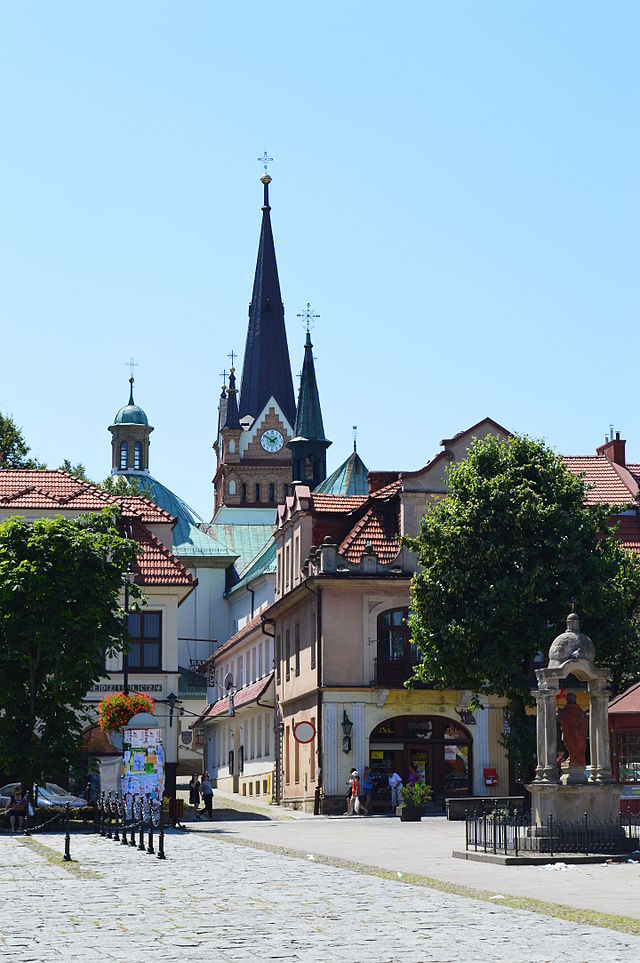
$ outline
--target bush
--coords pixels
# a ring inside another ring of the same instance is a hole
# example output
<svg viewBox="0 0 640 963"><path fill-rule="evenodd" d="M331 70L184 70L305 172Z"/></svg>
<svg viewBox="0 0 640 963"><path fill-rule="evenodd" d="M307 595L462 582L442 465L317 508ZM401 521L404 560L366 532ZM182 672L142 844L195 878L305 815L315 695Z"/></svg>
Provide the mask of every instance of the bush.
<svg viewBox="0 0 640 963"><path fill-rule="evenodd" d="M422 809L433 798L433 791L431 787L422 783L418 783L413 786L407 785L400 788L399 792L403 805L412 808Z"/></svg>

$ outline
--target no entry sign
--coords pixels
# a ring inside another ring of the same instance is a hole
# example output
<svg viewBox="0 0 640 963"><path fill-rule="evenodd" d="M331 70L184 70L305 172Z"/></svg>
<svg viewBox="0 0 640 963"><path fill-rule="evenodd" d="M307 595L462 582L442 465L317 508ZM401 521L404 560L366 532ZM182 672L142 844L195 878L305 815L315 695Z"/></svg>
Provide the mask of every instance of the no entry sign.
<svg viewBox="0 0 640 963"><path fill-rule="evenodd" d="M308 721L300 721L293 726L293 735L295 740L300 743L306 744L312 742L316 734L316 730L314 724Z"/></svg>

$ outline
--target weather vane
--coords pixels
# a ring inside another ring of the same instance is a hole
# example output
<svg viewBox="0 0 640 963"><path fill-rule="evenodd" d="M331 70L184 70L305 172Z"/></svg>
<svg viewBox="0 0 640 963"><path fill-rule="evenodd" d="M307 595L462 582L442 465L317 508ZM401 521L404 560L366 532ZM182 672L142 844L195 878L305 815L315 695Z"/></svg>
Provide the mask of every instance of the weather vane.
<svg viewBox="0 0 640 963"><path fill-rule="evenodd" d="M266 150L265 150L262 156L258 157L259 162L264 165L265 174L268 173L268 164L273 162L273 158L269 156Z"/></svg>
<svg viewBox="0 0 640 963"><path fill-rule="evenodd" d="M309 302L307 302L306 309L296 315L306 326L307 333L309 333L315 322L320 316L319 314L315 313Z"/></svg>
<svg viewBox="0 0 640 963"><path fill-rule="evenodd" d="M133 355L127 363L124 364L130 368L130 377L133 378L134 376L134 368L140 364L134 360Z"/></svg>

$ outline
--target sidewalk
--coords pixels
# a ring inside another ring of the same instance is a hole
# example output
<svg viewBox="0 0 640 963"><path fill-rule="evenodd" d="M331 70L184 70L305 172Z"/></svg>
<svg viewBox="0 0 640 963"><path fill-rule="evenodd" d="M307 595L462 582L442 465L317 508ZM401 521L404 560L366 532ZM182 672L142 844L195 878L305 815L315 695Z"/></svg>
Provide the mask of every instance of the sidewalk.
<svg viewBox="0 0 640 963"><path fill-rule="evenodd" d="M191 823L188 830L194 832L213 832L231 839L272 847L281 847L293 853L328 857L337 862L359 863L397 873L417 874L448 883L492 891L496 896L507 895L567 905L577 909L640 918L640 863L606 864L604 855L600 864L565 867L504 866L470 862L453 858L451 850L464 848L464 823L446 821L445 817L428 817L417 823L401 823L398 819L382 817L315 817L297 813L256 821L216 821L214 809L214 821Z"/></svg>

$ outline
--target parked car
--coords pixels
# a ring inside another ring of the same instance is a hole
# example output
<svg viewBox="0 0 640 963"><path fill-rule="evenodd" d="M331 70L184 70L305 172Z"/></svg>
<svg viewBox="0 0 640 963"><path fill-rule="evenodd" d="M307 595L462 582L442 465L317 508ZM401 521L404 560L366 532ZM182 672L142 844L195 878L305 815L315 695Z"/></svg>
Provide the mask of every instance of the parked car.
<svg viewBox="0 0 640 963"><path fill-rule="evenodd" d="M48 783L45 787L38 787L38 807L43 808L51 808L58 807L63 808L68 801L71 808L77 808L86 806L86 800L80 797L72 795L56 784L52 783ZM0 808L4 808L8 807L11 795L18 785L18 783L11 783L0 788ZM31 801L35 796L35 787L30 796Z"/></svg>

